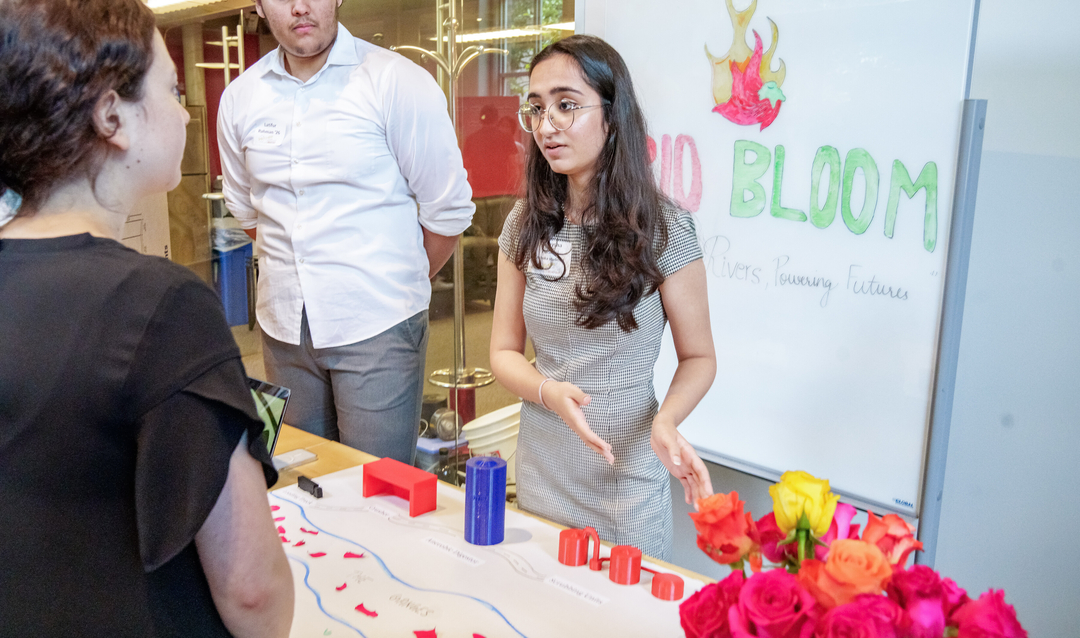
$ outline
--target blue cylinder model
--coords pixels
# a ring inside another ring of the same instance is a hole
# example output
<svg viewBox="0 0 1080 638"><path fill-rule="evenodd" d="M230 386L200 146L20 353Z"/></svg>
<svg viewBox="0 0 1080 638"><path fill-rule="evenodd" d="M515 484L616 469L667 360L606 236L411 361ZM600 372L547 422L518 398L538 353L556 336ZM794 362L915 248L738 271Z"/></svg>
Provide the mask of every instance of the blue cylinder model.
<svg viewBox="0 0 1080 638"><path fill-rule="evenodd" d="M464 537L467 542L477 545L494 545L503 542L505 527L506 479L507 465L505 460L497 457L475 457L466 461L465 513Z"/></svg>

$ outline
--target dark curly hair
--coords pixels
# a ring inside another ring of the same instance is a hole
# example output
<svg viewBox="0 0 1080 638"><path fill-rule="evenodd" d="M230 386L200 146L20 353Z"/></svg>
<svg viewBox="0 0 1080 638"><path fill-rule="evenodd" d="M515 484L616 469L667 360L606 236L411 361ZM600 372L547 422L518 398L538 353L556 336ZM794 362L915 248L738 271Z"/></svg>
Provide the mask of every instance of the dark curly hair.
<svg viewBox="0 0 1080 638"><path fill-rule="evenodd" d="M627 67L618 52L599 37L576 34L545 47L531 62L530 73L543 61L562 54L576 61L588 85L601 96L608 136L597 159L596 170L590 188L590 203L581 216L586 248L583 260L584 282L576 288L577 324L591 330L615 320L626 333L638 328L632 312L641 298L655 291L664 280L656 260L668 241L661 208L667 201L655 184L648 157L646 124ZM523 271L530 262L539 267L540 249L552 250L551 240L564 227L563 205L567 197L567 176L553 172L537 145L531 145L526 162L526 191L514 264Z"/></svg>
<svg viewBox="0 0 1080 638"><path fill-rule="evenodd" d="M21 216L34 213L56 186L82 174L94 179L107 145L93 125L93 111L100 98L112 89L125 101L138 101L142 96L142 82L152 62L155 19L151 10L140 0L0 0L0 194L7 187L22 196Z"/></svg>

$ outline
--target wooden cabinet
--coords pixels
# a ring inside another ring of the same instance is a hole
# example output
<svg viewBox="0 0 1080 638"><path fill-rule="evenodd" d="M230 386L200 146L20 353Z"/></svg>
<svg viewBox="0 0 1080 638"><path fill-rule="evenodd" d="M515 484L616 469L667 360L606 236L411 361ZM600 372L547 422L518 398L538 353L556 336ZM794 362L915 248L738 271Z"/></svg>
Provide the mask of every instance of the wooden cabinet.
<svg viewBox="0 0 1080 638"><path fill-rule="evenodd" d="M208 172L208 131L205 106L187 106L186 108L191 116L187 129L187 141L181 167L182 178L179 186L168 194L170 241L173 261L189 268L207 283L211 283L211 264L210 203L201 196L210 191L211 184Z"/></svg>

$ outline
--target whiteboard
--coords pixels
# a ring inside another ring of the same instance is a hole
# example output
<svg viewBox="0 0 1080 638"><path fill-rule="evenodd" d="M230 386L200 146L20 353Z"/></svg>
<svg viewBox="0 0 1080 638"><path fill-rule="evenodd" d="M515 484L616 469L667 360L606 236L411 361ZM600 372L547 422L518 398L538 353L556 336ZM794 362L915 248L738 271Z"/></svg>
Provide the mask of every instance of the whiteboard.
<svg viewBox="0 0 1080 638"><path fill-rule="evenodd" d="M971 0L737 0L730 11L724 0L683 0L659 6L649 0L585 1L579 7L579 31L601 35L624 55L647 115L655 152L652 166L663 189L694 214L704 254L718 371L713 388L680 429L705 457L769 478L797 468L831 480L834 491L875 507L917 516L931 404L959 135L974 8ZM656 369L657 396L663 397L677 364L669 335ZM760 58L754 58L755 32L761 37ZM746 24L742 46L735 26Z"/></svg>

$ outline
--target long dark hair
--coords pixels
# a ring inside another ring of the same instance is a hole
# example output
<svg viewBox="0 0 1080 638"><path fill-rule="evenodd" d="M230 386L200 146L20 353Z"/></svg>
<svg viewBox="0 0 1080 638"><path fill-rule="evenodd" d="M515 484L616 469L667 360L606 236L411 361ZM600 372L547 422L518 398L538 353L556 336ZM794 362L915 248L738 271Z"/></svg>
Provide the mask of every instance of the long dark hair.
<svg viewBox="0 0 1080 638"><path fill-rule="evenodd" d="M140 0L0 0L0 194L8 187L23 197L19 215L33 214L55 187L82 173L94 178L107 145L93 126L93 111L100 97L112 89L125 101L138 101L142 96L142 82L152 62L155 19L151 10Z"/></svg>
<svg viewBox="0 0 1080 638"><path fill-rule="evenodd" d="M582 267L586 277L576 290L577 324L593 330L615 319L621 329L628 332L638 328L632 312L640 299L656 290L664 280L656 261L666 244L667 234L661 208L665 200L654 181L648 155L646 126L627 67L617 51L598 37L576 34L546 47L531 61L530 74L541 62L558 55L568 56L578 64L588 85L602 97L607 137L596 163L588 207L581 214L586 247ZM514 263L522 271L530 262L540 268L540 249L552 250L551 240L562 228L565 220L562 207L567 198L568 178L553 171L536 144L532 144L526 160L526 193Z"/></svg>

